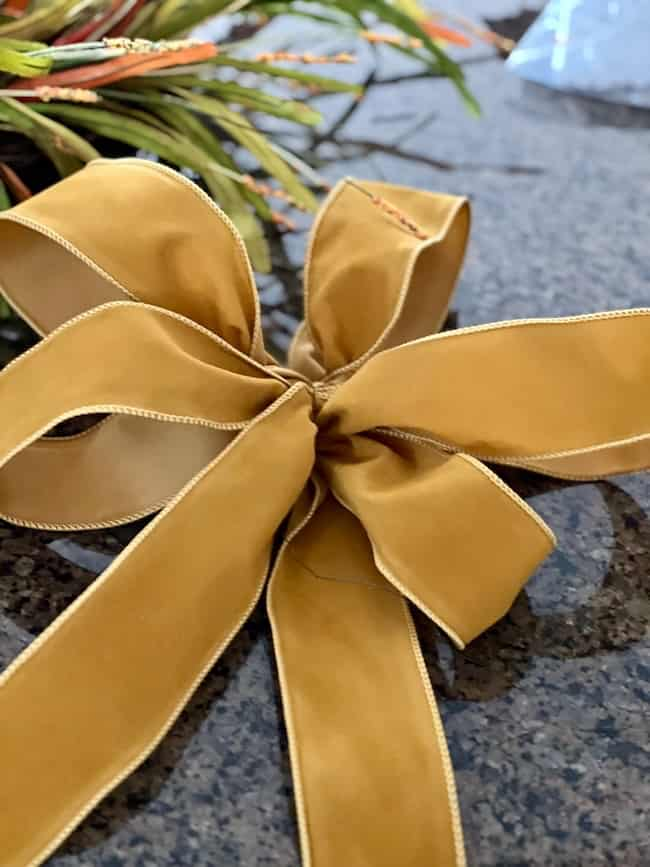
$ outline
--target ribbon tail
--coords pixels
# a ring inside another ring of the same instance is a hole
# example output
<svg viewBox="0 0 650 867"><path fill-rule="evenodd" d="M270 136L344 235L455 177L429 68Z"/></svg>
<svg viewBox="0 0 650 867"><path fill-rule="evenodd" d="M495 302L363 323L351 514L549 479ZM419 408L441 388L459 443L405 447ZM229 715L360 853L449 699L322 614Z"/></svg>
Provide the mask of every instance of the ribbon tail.
<svg viewBox="0 0 650 867"><path fill-rule="evenodd" d="M292 388L252 422L214 461L201 471L100 577L7 669L0 681L0 857L3 867L34 867L44 861L93 807L152 752L254 606L265 580L274 532L302 488L313 463L314 432L308 399L300 386Z"/></svg>
<svg viewBox="0 0 650 867"><path fill-rule="evenodd" d="M396 867L463 867L465 862L460 819L451 764L439 716L406 602L378 573L366 534L356 518L329 496L312 516L306 508L296 534L282 548L269 586L269 606L288 730L304 867Z"/></svg>

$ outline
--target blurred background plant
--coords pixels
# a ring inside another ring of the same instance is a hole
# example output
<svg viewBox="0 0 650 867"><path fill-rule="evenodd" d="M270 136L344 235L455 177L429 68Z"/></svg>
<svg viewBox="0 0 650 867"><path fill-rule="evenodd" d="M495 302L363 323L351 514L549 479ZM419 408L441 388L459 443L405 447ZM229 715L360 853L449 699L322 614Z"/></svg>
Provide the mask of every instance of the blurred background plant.
<svg viewBox="0 0 650 867"><path fill-rule="evenodd" d="M102 155L115 156L139 151L191 172L231 218L244 238L257 271L269 271L270 259L263 221L291 229L290 208L312 211L316 205L315 189L327 187L305 155L288 151L260 128L259 118L265 115L308 126L318 125L322 116L307 100L311 94L348 92L361 99L362 86L311 70L312 65L354 63L354 55L341 52L328 56L284 52L257 52L251 36L275 15L294 15L349 32L353 39L387 46L424 63L431 75L449 78L471 112L479 110L464 83L462 69L445 54L444 44L469 45L467 34L422 7L414 0L262 0L4 0L0 0L0 210ZM188 38L197 26L214 17L236 14L241 22L225 43L216 43ZM36 153L47 159L49 168L39 177L29 170ZM240 167L239 153L248 152L249 172ZM279 95L277 83L287 85Z"/></svg>

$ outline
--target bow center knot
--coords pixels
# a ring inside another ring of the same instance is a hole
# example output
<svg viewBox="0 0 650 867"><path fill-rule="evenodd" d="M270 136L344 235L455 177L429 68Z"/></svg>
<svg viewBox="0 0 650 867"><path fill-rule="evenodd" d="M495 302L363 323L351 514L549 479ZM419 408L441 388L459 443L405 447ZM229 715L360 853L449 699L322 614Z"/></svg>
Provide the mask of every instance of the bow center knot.
<svg viewBox="0 0 650 867"><path fill-rule="evenodd" d="M303 374L291 368L278 365L270 365L268 368L272 374L280 377L291 386L297 383L303 384L307 389L311 397L313 406L313 416L315 418L332 394L336 387L334 384L321 381L313 381Z"/></svg>

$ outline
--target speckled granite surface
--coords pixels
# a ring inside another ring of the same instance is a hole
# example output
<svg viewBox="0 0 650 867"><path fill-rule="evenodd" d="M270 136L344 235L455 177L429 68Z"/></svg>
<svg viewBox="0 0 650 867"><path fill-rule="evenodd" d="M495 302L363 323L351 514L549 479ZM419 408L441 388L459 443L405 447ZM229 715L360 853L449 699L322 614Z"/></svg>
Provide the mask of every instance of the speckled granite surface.
<svg viewBox="0 0 650 867"><path fill-rule="evenodd" d="M470 867L643 867L650 864L650 483L647 476L619 478L610 483L562 485L515 473L509 478L559 534L559 550L539 569L506 618L463 652L456 652L423 620L419 626L432 678L437 688L456 770ZM422 80L373 87L359 110L335 133L342 145L326 141L314 147L329 178L351 173L469 194L474 201L474 235L457 302L461 325L506 318L564 314L650 303L650 131L588 126L578 117L552 118L524 101L520 85L493 59L468 65L468 77L485 110L482 121L466 118L446 82ZM260 609L206 680L177 725L148 762L100 806L50 862L53 867L299 867L289 773L268 629ZM1 527L0 532L0 666L23 648L93 577L47 548L55 535ZM277 260L279 279L265 281L262 292L268 328L277 347L284 345L297 313L295 274L305 235L289 236ZM96 533L75 536L75 541L97 551L114 554L126 536ZM321 100L333 118L346 109L346 99ZM371 137L385 146L371 151L362 143ZM417 156L406 160L396 155L397 148Z"/></svg>

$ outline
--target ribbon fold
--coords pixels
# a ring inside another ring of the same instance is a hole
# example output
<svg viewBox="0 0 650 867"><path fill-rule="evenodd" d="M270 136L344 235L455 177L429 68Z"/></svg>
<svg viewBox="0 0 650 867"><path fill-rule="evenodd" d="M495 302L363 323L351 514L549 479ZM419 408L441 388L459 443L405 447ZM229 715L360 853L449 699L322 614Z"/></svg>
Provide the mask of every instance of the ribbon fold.
<svg viewBox="0 0 650 867"><path fill-rule="evenodd" d="M288 733L304 867L464 867L465 855L453 774L444 735L406 600L416 605L461 648L505 614L522 585L555 544L551 530L484 462L514 465L561 478L591 479L650 467L650 309L559 319L514 321L438 334L465 254L470 208L464 199L378 183L343 181L331 192L314 225L305 269L305 315L283 368L264 348L258 299L244 245L227 217L188 179L150 163L129 159L98 162L0 216L0 290L44 339L0 373L0 517L20 525L64 530L105 527L158 513L108 569L0 675L0 862L3 867L35 867L46 859L105 795L149 756L257 602L271 568L268 599ZM76 437L43 437L61 420L97 413L108 417ZM273 537L283 525L284 541L272 564Z"/></svg>

